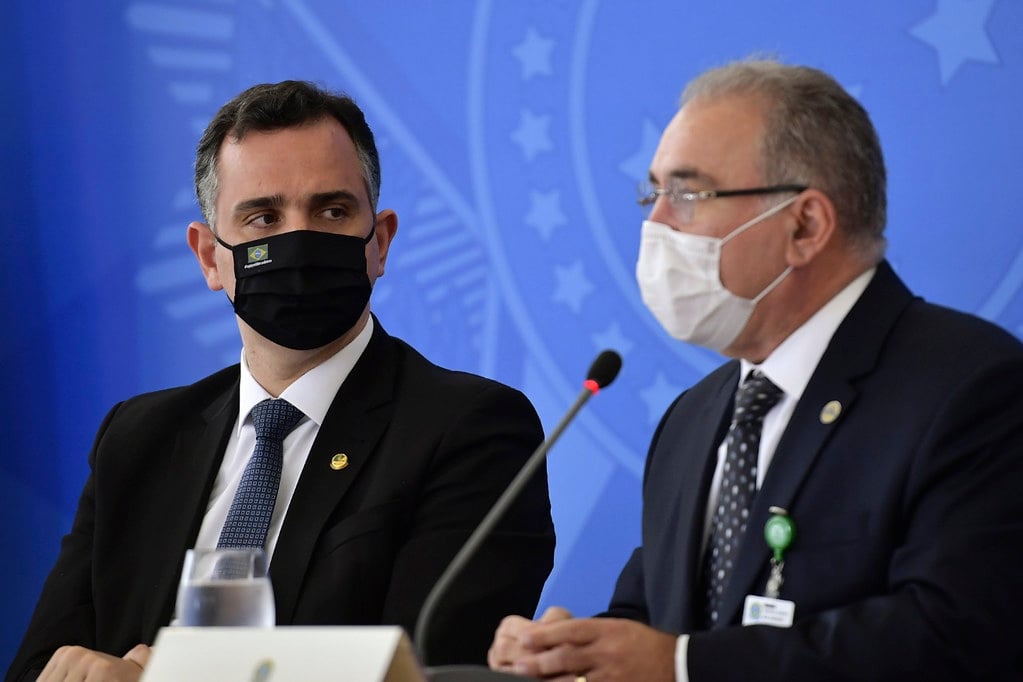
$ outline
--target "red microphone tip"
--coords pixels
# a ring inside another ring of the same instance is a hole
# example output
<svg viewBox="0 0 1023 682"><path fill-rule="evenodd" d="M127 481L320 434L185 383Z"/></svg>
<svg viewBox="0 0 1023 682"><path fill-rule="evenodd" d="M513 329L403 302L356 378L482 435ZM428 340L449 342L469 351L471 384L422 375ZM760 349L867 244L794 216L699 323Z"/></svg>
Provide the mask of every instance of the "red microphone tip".
<svg viewBox="0 0 1023 682"><path fill-rule="evenodd" d="M585 389L590 390L591 394L595 395L600 391L600 387L597 381L593 379L588 379L584 381L583 385Z"/></svg>

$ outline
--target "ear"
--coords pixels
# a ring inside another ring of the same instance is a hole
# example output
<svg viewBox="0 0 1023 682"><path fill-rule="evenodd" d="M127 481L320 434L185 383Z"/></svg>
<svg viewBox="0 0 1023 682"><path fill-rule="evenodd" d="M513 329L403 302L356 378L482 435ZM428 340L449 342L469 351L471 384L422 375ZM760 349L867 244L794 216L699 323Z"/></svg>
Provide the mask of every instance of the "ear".
<svg viewBox="0 0 1023 682"><path fill-rule="evenodd" d="M377 214L375 220L375 229L376 257L370 264L370 270L373 271L375 266L375 278L383 275L385 271L385 266L391 243L395 236L398 228L398 216L392 209L384 209Z"/></svg>
<svg viewBox="0 0 1023 682"><path fill-rule="evenodd" d="M220 278L215 255L217 243L212 229L203 222L193 222L188 225L187 232L187 239L189 246L195 255L201 268L209 289L216 291L223 289L223 285Z"/></svg>
<svg viewBox="0 0 1023 682"><path fill-rule="evenodd" d="M790 240L786 249L787 264L795 268L806 266L832 242L837 239L838 230L837 217L834 205L828 196L819 190L811 188L804 191L790 208L789 214L795 216L795 222Z"/></svg>

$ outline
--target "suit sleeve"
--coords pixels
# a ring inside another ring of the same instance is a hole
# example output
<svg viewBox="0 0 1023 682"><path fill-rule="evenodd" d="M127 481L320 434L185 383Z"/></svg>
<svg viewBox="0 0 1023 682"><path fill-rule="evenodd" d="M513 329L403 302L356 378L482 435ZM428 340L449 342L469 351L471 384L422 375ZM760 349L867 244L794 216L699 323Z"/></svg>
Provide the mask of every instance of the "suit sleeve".
<svg viewBox="0 0 1023 682"><path fill-rule="evenodd" d="M397 622L412 632L420 608L431 587L543 438L542 428L533 407L520 392L488 381L480 392L464 402L466 407L452 422L438 445L414 516L408 540L396 556L382 622ZM554 538L545 468L541 466L479 551L456 578L434 612L428 639L428 664L483 663L494 631L504 615L515 614L532 617L553 562Z"/></svg>
<svg viewBox="0 0 1023 682"><path fill-rule="evenodd" d="M57 562L44 583L41 595L22 642L7 675L7 681L35 680L57 648L66 645L78 645L95 649L96 633L95 613L92 598L92 559L95 495L95 473L90 473L80 498L71 530L62 540ZM106 416L99 430L89 457L90 470L94 472L96 452L105 432L119 406L115 406Z"/></svg>
<svg viewBox="0 0 1023 682"><path fill-rule="evenodd" d="M910 460L903 499L899 500L905 529L888 565L885 592L802 618L796 604L796 623L789 629L756 626L692 633L688 651L689 674L693 682L755 680L1000 680L1019 679L1023 658L1017 639L1020 599L1023 594L1023 466L1023 362L1016 353L1014 361L988 364L987 370L975 372L938 410Z"/></svg>
<svg viewBox="0 0 1023 682"><path fill-rule="evenodd" d="M597 615L597 617L605 617L624 618L649 624L651 620L647 602L643 546L635 549L620 573L607 610ZM683 392L673 400L661 418L652 438L646 459L643 479L644 491L650 481L650 470L654 454L666 424L678 404L687 393Z"/></svg>
<svg viewBox="0 0 1023 682"><path fill-rule="evenodd" d="M633 552L620 574L607 610L597 616L602 617L624 618L649 624L649 614L646 604L643 571L643 552L642 547L638 547Z"/></svg>

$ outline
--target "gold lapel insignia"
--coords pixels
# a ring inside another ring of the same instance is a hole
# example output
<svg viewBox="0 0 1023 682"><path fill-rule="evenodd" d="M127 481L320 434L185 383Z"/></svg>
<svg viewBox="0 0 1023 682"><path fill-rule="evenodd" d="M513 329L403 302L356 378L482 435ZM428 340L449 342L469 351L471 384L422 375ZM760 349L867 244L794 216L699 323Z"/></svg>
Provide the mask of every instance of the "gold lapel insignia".
<svg viewBox="0 0 1023 682"><path fill-rule="evenodd" d="M840 402L836 400L832 400L825 404L820 413L819 418L820 422L825 425L833 423L839 416L843 407Z"/></svg>
<svg viewBox="0 0 1023 682"><path fill-rule="evenodd" d="M348 456L343 453L338 453L333 456L330 462L330 467L336 471L344 469L348 466Z"/></svg>

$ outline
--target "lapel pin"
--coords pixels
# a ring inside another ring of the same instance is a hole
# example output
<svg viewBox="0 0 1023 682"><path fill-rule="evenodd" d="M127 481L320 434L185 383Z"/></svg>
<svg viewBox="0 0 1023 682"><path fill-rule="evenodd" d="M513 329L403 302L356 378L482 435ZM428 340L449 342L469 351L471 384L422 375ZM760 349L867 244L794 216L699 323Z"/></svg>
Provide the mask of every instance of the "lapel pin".
<svg viewBox="0 0 1023 682"><path fill-rule="evenodd" d="M333 456L330 462L330 467L336 471L346 468L348 465L348 456L343 453L338 453Z"/></svg>
<svg viewBox="0 0 1023 682"><path fill-rule="evenodd" d="M836 400L832 400L825 404L820 413L819 418L820 422L825 425L833 423L839 416L843 407L840 402Z"/></svg>

